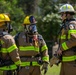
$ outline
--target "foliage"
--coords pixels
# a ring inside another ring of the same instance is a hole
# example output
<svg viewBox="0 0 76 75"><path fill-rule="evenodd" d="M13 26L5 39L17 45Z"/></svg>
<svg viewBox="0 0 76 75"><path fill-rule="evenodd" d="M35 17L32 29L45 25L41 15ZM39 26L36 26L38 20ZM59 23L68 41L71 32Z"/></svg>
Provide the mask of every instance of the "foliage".
<svg viewBox="0 0 76 75"><path fill-rule="evenodd" d="M58 0L59 3L65 3L76 4L76 0Z"/></svg>
<svg viewBox="0 0 76 75"><path fill-rule="evenodd" d="M14 35L16 32L16 31L20 31L22 28L22 26L19 26L22 24L24 16L24 11L23 13L22 8L17 7L17 1L15 0L10 1L8 0L0 0L0 13L7 13L9 16L11 20L11 25L12 23L13 28L15 28L12 34ZM16 29L16 30L15 31L15 29Z"/></svg>
<svg viewBox="0 0 76 75"><path fill-rule="evenodd" d="M58 14L54 14L54 13L48 14L41 19L38 20L39 22L38 22L38 29L40 34L41 33L44 37L45 40L53 40L56 41L56 36L58 35L58 30L60 26L60 22L61 22L60 17ZM41 21L41 22L40 21ZM46 35L45 35L46 34Z"/></svg>
<svg viewBox="0 0 76 75"><path fill-rule="evenodd" d="M18 3L17 3L20 8L21 6L25 14L30 15L30 14L34 14L37 6L38 0L18 0Z"/></svg>
<svg viewBox="0 0 76 75"><path fill-rule="evenodd" d="M37 17L38 19L38 25L37 23L38 27L39 33L41 33L43 36L45 40L47 40L56 41L57 33L60 26L60 21L61 23L60 17L58 13L59 7L59 5L52 0L46 0L48 1L44 0L41 0L41 2L39 6L40 6L41 12L40 16L42 17L37 16L39 17ZM45 36L45 34L46 34L46 35Z"/></svg>
<svg viewBox="0 0 76 75"><path fill-rule="evenodd" d="M39 6L40 6L42 13L43 14L45 15L53 13L57 13L59 8L58 5L58 3L53 1L54 0L48 0L44 1L46 0L41 0L41 2Z"/></svg>

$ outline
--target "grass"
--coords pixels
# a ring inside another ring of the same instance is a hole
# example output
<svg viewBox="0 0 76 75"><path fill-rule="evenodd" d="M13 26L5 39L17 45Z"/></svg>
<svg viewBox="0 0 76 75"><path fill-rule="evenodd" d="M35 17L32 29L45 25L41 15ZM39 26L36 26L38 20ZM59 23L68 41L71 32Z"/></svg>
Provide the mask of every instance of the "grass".
<svg viewBox="0 0 76 75"><path fill-rule="evenodd" d="M59 75L60 69L60 64L59 66L53 65L53 67L50 67L50 65L46 74L47 75ZM2 75L2 71L0 71L0 75ZM43 72L42 70L42 75L44 75Z"/></svg>

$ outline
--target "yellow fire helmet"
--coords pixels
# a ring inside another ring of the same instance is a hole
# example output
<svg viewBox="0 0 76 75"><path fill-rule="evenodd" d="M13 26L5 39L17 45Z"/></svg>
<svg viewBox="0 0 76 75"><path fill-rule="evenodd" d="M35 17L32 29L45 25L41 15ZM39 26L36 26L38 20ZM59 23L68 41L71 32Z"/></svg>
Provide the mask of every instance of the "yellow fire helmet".
<svg viewBox="0 0 76 75"><path fill-rule="evenodd" d="M24 25L28 25L37 23L36 22L36 21L34 17L35 16L26 16L24 20L23 26Z"/></svg>
<svg viewBox="0 0 76 75"><path fill-rule="evenodd" d="M23 24L29 25L30 23L29 17L31 16L26 16L24 20L24 23Z"/></svg>
<svg viewBox="0 0 76 75"><path fill-rule="evenodd" d="M7 22L10 22L10 17L9 19L8 15L4 14L0 14L0 27L4 25L6 21Z"/></svg>

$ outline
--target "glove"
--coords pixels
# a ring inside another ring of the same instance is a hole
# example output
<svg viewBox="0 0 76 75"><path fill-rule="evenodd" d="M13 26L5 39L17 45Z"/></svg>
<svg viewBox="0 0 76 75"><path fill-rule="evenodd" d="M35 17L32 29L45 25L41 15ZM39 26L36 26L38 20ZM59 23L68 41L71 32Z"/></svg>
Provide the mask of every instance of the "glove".
<svg viewBox="0 0 76 75"><path fill-rule="evenodd" d="M61 61L62 60L58 57L54 55L50 60L50 67L54 66L52 65L54 64L58 66Z"/></svg>
<svg viewBox="0 0 76 75"><path fill-rule="evenodd" d="M45 75L48 69L48 63L46 62L44 63L43 64L41 70L42 72L44 69L44 75Z"/></svg>

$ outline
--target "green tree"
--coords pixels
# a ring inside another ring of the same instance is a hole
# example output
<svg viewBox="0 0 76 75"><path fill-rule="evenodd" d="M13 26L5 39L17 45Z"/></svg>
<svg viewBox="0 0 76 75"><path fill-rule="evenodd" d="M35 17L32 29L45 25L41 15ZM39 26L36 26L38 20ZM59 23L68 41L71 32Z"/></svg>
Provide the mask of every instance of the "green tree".
<svg viewBox="0 0 76 75"><path fill-rule="evenodd" d="M65 3L76 4L76 0L58 0L59 3Z"/></svg>
<svg viewBox="0 0 76 75"><path fill-rule="evenodd" d="M59 7L58 3L57 3L52 0L46 0L48 1L44 0L41 0L41 2L39 6L40 6L41 13L40 18L39 16L36 18L39 18L38 21L38 28L39 32L43 35L44 39L47 40L56 41L56 38L58 34L57 35L60 25L60 21L61 23L60 17L58 13Z"/></svg>
<svg viewBox="0 0 76 75"><path fill-rule="evenodd" d="M17 6L17 0L10 0L12 1L6 0L0 0L0 13L8 13L11 20L11 23L14 29L14 31L12 33L13 35L18 31L22 30L22 26L21 26L23 22L24 16L24 11L23 13L22 8Z"/></svg>
<svg viewBox="0 0 76 75"><path fill-rule="evenodd" d="M35 14L36 9L38 1L39 0L18 0L18 5L20 8L21 6L25 14L30 15L31 14Z"/></svg>

